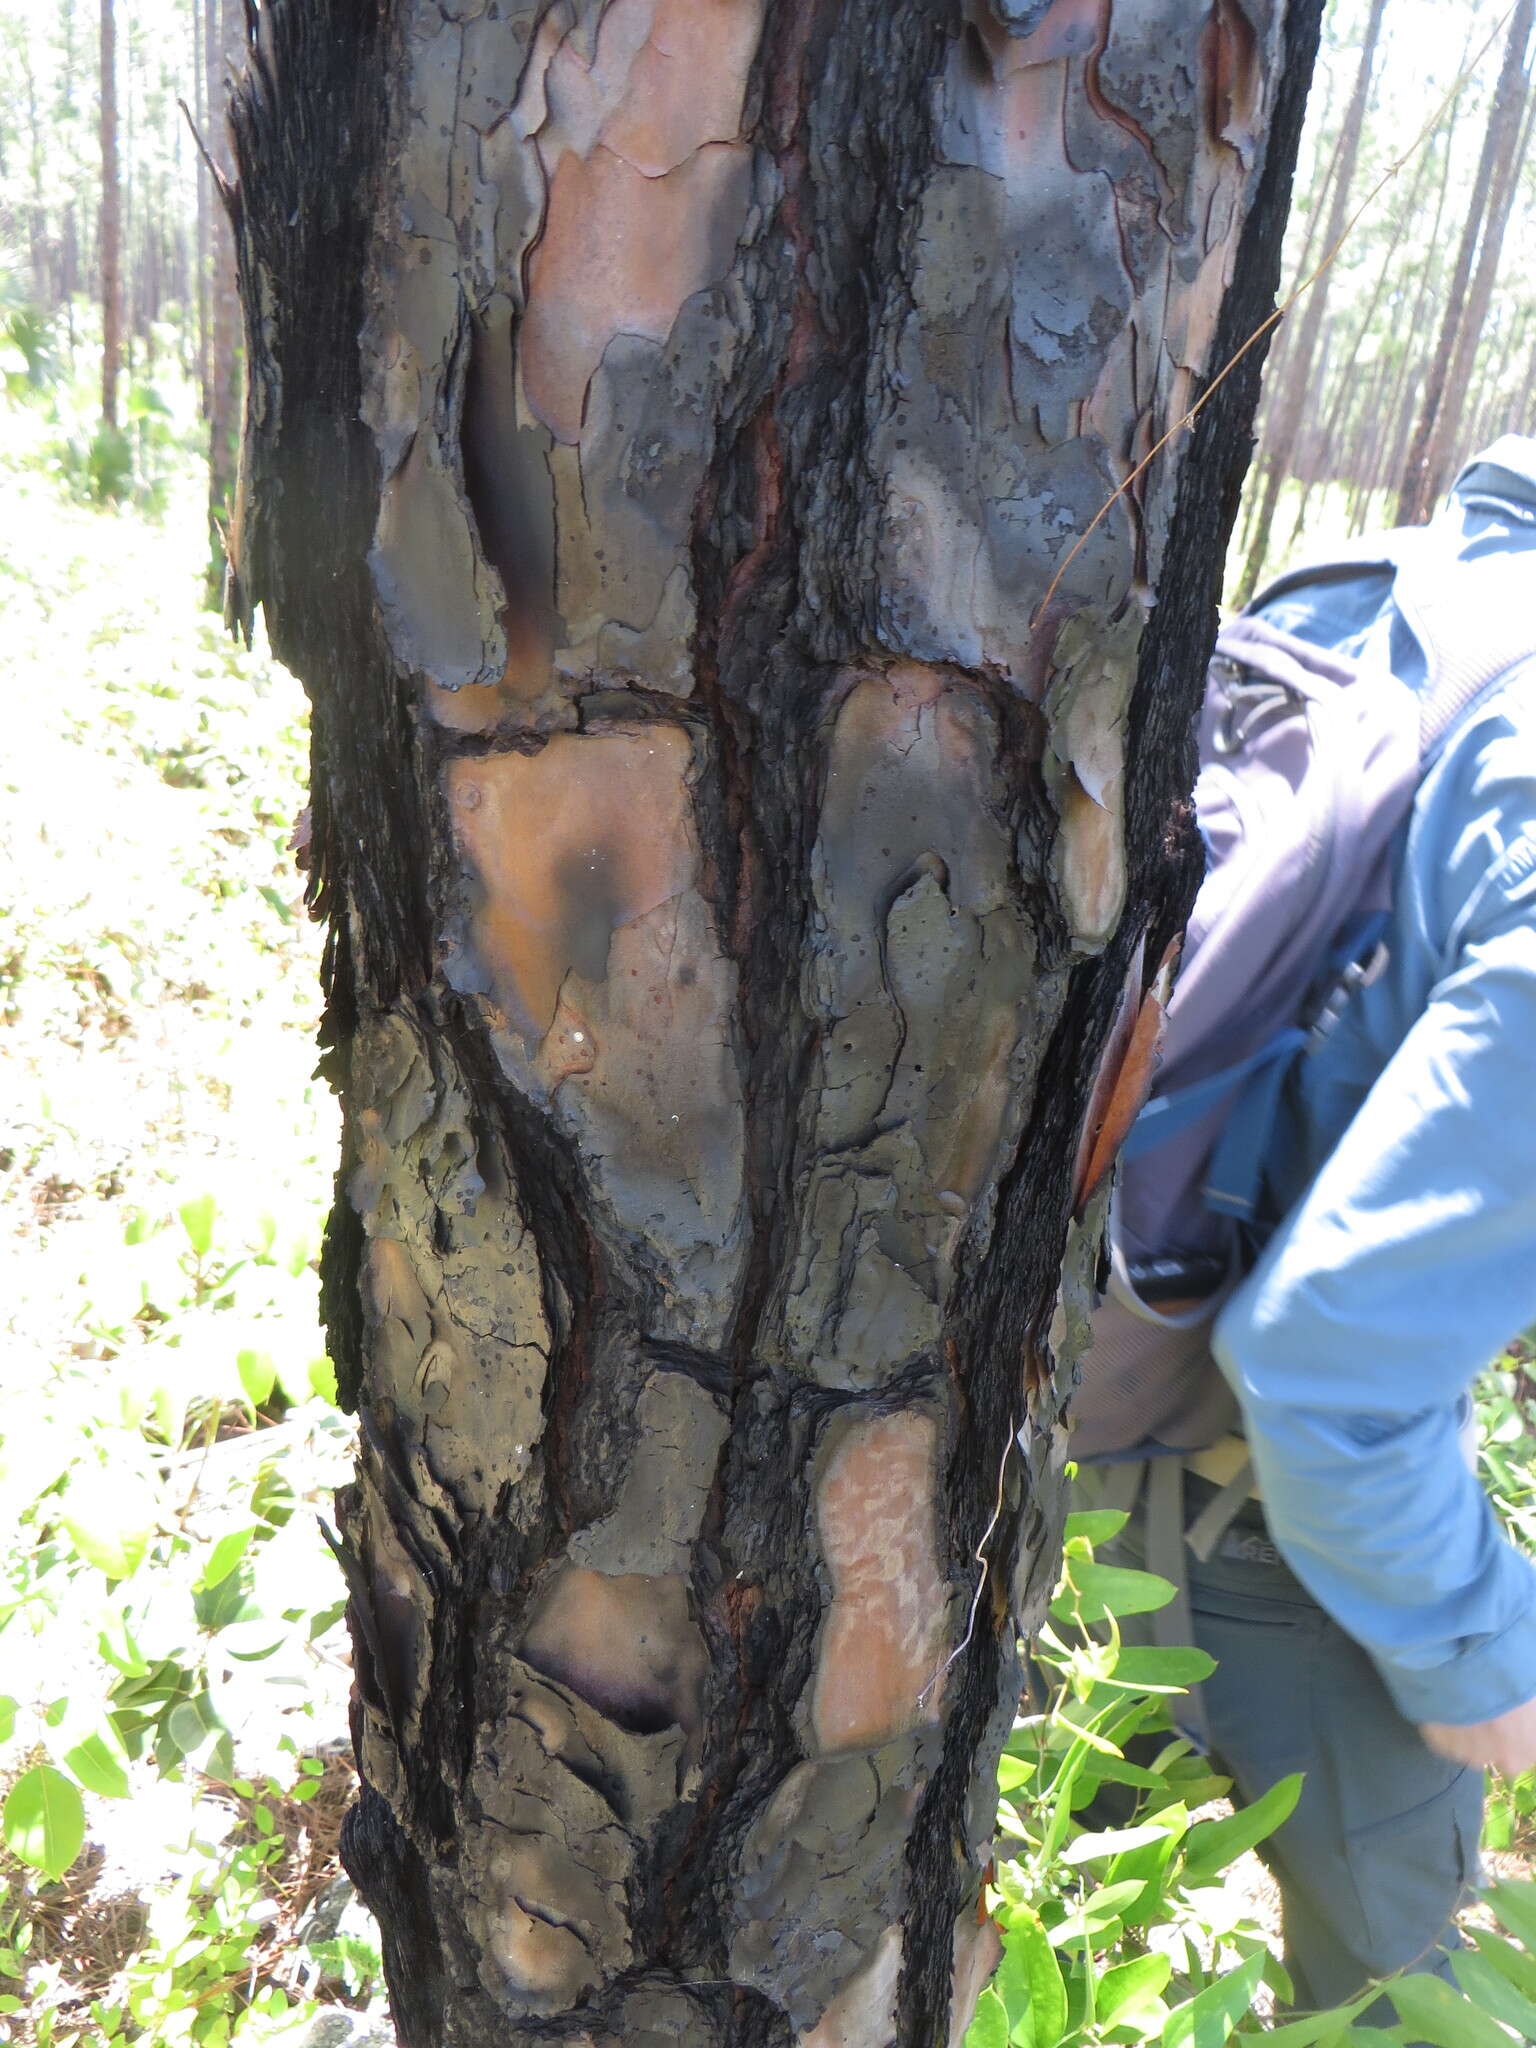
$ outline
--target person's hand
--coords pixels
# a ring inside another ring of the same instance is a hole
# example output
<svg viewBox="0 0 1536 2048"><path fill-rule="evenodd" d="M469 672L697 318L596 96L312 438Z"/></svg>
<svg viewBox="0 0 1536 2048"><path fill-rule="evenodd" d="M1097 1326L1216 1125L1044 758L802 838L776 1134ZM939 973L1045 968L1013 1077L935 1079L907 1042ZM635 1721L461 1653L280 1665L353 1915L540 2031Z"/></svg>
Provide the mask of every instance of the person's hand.
<svg viewBox="0 0 1536 2048"><path fill-rule="evenodd" d="M1421 1724L1420 1732L1428 1747L1443 1757L1469 1766L1492 1769L1505 1776L1515 1776L1536 1766L1536 1698L1491 1720L1462 1726L1433 1723Z"/></svg>

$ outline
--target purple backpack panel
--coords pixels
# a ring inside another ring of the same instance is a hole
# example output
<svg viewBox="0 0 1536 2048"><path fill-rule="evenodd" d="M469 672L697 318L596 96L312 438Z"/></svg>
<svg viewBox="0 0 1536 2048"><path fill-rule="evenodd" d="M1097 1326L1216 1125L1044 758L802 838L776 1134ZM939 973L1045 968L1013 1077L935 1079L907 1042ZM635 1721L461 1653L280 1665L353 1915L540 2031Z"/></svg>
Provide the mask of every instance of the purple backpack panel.
<svg viewBox="0 0 1536 2048"><path fill-rule="evenodd" d="M1182 971L1172 996L1158 1084L1123 1153L1110 1224L1111 1281L1095 1319L1091 1354L1073 1404L1072 1454L1082 1460L1156 1443L1171 1449L1201 1448L1232 1427L1236 1408L1209 1355L1209 1328L1240 1272L1245 1197L1210 1185L1237 1104L1256 1095L1270 1119L1280 1082L1307 1034L1301 1020L1309 994L1328 984L1342 936L1389 903L1390 856L1418 786L1421 754L1420 703L1384 664L1355 663L1245 615L1223 629L1207 675L1195 800L1209 865L1187 932Z"/></svg>

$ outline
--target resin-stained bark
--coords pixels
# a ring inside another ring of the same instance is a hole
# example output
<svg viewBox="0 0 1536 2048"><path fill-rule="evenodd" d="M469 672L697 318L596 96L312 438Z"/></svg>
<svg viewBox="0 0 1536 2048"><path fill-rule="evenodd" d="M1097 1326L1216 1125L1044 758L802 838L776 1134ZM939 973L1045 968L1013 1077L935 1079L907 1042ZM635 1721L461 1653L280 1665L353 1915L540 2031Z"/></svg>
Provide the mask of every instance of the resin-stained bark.
<svg viewBox="0 0 1536 2048"><path fill-rule="evenodd" d="M356 1735L367 1785L346 1853L382 1924L402 2041L934 2048L957 2042L998 1949L984 1906L996 1756L1019 1690L1018 1640L1049 1588L1065 1439L1058 1425L1096 1273L1105 1165L1134 1096L1197 859L1182 798L1218 563L1247 447L1258 352L1139 470L1268 309L1319 0L277 0L266 0L238 113L240 250L252 372L235 605L256 604L315 699L315 894L330 922L328 1056L348 1131L324 1273L332 1347L361 1425L359 1472L339 1511L358 1660Z"/></svg>

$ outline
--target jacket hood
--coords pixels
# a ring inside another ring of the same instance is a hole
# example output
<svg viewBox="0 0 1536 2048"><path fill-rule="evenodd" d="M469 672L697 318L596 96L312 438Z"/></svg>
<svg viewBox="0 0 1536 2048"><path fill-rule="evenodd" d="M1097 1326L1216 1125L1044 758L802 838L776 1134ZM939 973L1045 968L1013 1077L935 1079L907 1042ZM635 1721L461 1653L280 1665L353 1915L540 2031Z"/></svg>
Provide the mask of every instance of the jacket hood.
<svg viewBox="0 0 1536 2048"><path fill-rule="evenodd" d="M1465 505L1476 499L1492 499L1523 520L1536 523L1536 437L1509 434L1501 437L1466 463L1452 486L1451 497Z"/></svg>

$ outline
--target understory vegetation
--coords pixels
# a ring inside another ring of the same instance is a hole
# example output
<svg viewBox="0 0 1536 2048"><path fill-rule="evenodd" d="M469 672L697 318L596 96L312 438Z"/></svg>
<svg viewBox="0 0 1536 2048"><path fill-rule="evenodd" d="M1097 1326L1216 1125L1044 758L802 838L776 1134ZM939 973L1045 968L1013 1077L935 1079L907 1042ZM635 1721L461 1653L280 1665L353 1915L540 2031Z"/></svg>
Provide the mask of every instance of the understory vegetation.
<svg viewBox="0 0 1536 2048"><path fill-rule="evenodd" d="M0 1403L0 1520L13 1533L0 1578L0 2033L42 2048L85 2042L342 2045L389 2040L375 1932L337 1865L339 1823L352 1792L342 1583L323 1530L351 1451L317 1319L316 1259L336 1140L332 1104L313 1074L319 937L306 918L293 844L304 797L306 731L299 687L260 651L239 650L201 604L206 527L186 389L145 387L113 476L74 430L90 410L68 349L14 303L7 315L0 435L0 637L10 737L0 818L0 1236L7 1354ZM1167 1706L1203 1669L1198 1653L1122 1648L1114 1620L1164 1598L1161 1582L1095 1561L1113 1518L1084 1516L1071 1528L1065 1579L1003 1767L994 1894L1007 1955L970 2031L971 2048L1108 2042L1206 2048L1255 2032L1275 2043L1422 2041L1485 2048L1536 2035L1536 1891L1523 1876L1536 1825L1536 1780L1502 1788L1490 1809L1496 1883L1476 1913L1462 1973L1468 1999L1421 1979L1390 1990L1400 2022L1370 2029L1348 2012L1266 2028L1284 1996L1272 1894L1250 1850L1295 1798L1294 1783L1238 1817L1220 1805L1225 1786L1172 1728ZM1516 1534L1536 1544L1536 1390L1516 1354L1489 1375L1482 1404L1488 1484ZM1084 1810L1106 1783L1136 1802L1126 1826L1096 1832ZM1151 1768L1125 1761L1129 1737L1163 1729Z"/></svg>

